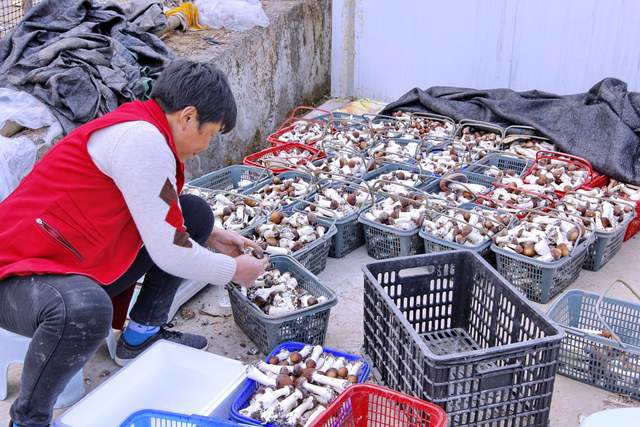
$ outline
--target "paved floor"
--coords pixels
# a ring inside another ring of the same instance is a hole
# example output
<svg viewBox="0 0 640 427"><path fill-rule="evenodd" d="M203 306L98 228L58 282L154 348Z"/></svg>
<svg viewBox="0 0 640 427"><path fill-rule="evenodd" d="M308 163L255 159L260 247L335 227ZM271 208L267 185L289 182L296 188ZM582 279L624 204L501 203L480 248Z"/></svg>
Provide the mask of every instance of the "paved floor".
<svg viewBox="0 0 640 427"><path fill-rule="evenodd" d="M358 353L362 344L363 327L362 322L362 281L361 265L371 260L364 247L341 259L329 259L326 270L319 275L320 279L334 290L339 296L339 304L332 309L326 345L347 352ZM197 332L208 336L210 343L208 351L247 362L257 358L253 345L234 323L232 317L224 313L217 304L218 292L210 286L194 297L186 306L198 313L194 319L185 320L178 314L175 319L176 327L180 330ZM551 413L551 427L570 427L579 425L579 418L611 406L611 401L616 401L616 395L557 375ZM636 237L624 244L619 254L599 272L591 272L583 270L579 278L571 287L599 292L615 278L622 277L640 289L640 238ZM85 381L89 391L110 377L118 368L109 358L104 346L85 368ZM9 399L0 402L0 426L7 423L9 406L18 392L20 366L10 369ZM612 295L624 299L631 299L630 294L623 289L615 289ZM213 314L223 313L222 317L212 317L199 313L200 309ZM538 305L545 312L548 305ZM633 403L640 406L640 401Z"/></svg>

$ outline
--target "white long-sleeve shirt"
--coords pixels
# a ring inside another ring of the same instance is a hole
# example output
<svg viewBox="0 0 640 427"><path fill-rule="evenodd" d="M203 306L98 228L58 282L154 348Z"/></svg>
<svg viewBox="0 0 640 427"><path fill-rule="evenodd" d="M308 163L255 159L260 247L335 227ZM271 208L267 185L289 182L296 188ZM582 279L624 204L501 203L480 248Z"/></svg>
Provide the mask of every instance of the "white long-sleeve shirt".
<svg viewBox="0 0 640 427"><path fill-rule="evenodd" d="M165 199L167 190L172 190L176 196L176 166L175 159L163 135L150 123L143 121L135 121L122 123L94 132L88 142L88 151L91 158L100 171L111 178L122 193L126 203L150 257L159 268L174 276L217 284L227 284L235 274L236 264L232 257L211 252L194 241L178 234L176 228L165 220L170 207ZM171 188L166 187L169 181Z"/></svg>

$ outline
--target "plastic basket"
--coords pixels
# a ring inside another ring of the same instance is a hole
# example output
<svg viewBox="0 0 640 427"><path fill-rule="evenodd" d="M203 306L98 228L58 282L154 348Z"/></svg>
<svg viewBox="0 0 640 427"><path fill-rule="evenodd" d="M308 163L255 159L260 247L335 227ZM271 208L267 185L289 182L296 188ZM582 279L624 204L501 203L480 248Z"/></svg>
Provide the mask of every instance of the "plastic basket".
<svg viewBox="0 0 640 427"><path fill-rule="evenodd" d="M397 163L387 163L381 167L369 172L362 177L362 180L370 182L382 175L398 170L408 171L409 172L419 174L423 182L415 187L420 189L424 188L428 185L438 180L437 176L430 174L420 174L419 170L416 166L407 164Z"/></svg>
<svg viewBox="0 0 640 427"><path fill-rule="evenodd" d="M337 298L334 292L323 284L291 256L271 256L271 264L282 272L289 272L297 279L300 286L317 297L323 296L327 298L327 301L281 316L268 316L258 308L232 283L227 285L232 310L235 322L254 343L261 352L265 353L275 346L285 341L298 340L313 344L323 344L326 333L331 309L337 302Z"/></svg>
<svg viewBox="0 0 640 427"><path fill-rule="evenodd" d="M324 158L326 155L320 151L312 147L306 145L294 143L290 143L268 148L249 155L244 158L243 163L246 165L261 168L265 168L260 162L263 157L270 154L277 154L281 152L289 152L295 149L303 150L312 154L309 158L302 158L295 161L295 165L288 166L284 165L282 167L278 166L272 166L266 169L270 170L274 173L282 173L296 168L296 166L305 166L309 161L313 161Z"/></svg>
<svg viewBox="0 0 640 427"><path fill-rule="evenodd" d="M331 244L328 256L334 258L340 258L345 256L365 243L364 231L362 225L358 220L359 211L352 214L335 220L336 233L332 236ZM335 188L335 187L346 187L349 194L358 190L358 185L354 183L349 184L344 182L336 182L328 186ZM294 211L303 211L307 203L298 203L293 207ZM305 199L310 202L313 198L309 197Z"/></svg>
<svg viewBox="0 0 640 427"><path fill-rule="evenodd" d="M424 252L427 253L461 250L469 250L478 254L491 262L494 261L490 247L492 242L491 237L481 244L474 246L468 246L438 238L424 231L424 228L420 227L419 235L424 241ZM495 211L495 209L470 203L464 203L459 206L459 208L470 210L474 208L478 208L490 211Z"/></svg>
<svg viewBox="0 0 640 427"><path fill-rule="evenodd" d="M596 305L601 295L580 290L570 290L562 295L549 310L548 315L564 329L565 337L561 346L558 373L582 382L616 393L624 394L636 399L640 399L640 324L637 320L640 316L640 304L609 298L603 298L600 304L600 311L607 325L600 321L596 312ZM610 328L622 338L623 344L595 333Z"/></svg>
<svg viewBox="0 0 640 427"><path fill-rule="evenodd" d="M588 174L584 182L579 186L570 191L576 191L579 189L588 189L599 185L594 184L603 184L602 175L595 173L595 175L591 164L586 159L564 153L542 150L541 150L536 153L536 160L526 172L522 176L523 178L533 173L538 166L537 164L541 159L559 160L568 164L570 163L579 166L579 167L587 170ZM566 192L565 191L555 190L555 192L559 197L563 197ZM594 177L598 178L594 183Z"/></svg>
<svg viewBox="0 0 640 427"><path fill-rule="evenodd" d="M493 165L502 171L513 170L518 176L522 176L530 167L534 163L530 160L509 155L495 154L489 154L468 167L468 171L484 175L487 170Z"/></svg>
<svg viewBox="0 0 640 427"><path fill-rule="evenodd" d="M389 226L377 223L366 218L366 213L372 208L367 208L359 215L358 220L363 226L368 255L376 259L382 259L413 255L417 254L422 252L424 248L422 239L419 235L419 227L409 230L402 230Z"/></svg>
<svg viewBox="0 0 640 427"><path fill-rule="evenodd" d="M494 188L493 182L495 181L495 178L488 176L476 173L471 172L467 170L460 170L455 173L460 173L467 177L468 183L473 184L484 185L487 189L483 194L489 194ZM425 191L432 194L437 194L441 192L440 185L441 178L425 186ZM466 183L462 182L460 183L464 185ZM455 183L455 180L450 181Z"/></svg>
<svg viewBox="0 0 640 427"><path fill-rule="evenodd" d="M247 423L253 425L259 425L271 427L278 427L272 424L266 423L243 416L239 411L244 408L249 404L250 400L258 386L255 381L247 379L244 384L238 397L232 404L230 414L230 419L243 423ZM342 352L328 348L324 348L324 352L331 354L337 357L343 357L349 361L362 361L363 365L358 380L360 384L366 381L370 373L370 367L362 357ZM299 351L306 345L300 342L292 342L283 343L279 345L265 358L265 362L268 362L269 358L278 354L283 349L290 351Z"/></svg>
<svg viewBox="0 0 640 427"><path fill-rule="evenodd" d="M378 382L395 390L438 404L447 412L450 426L547 426L560 343L562 334L548 318L539 312L483 259L470 251L455 251L378 261L364 266L364 357L372 363L374 377Z"/></svg>
<svg viewBox="0 0 640 427"><path fill-rule="evenodd" d="M190 186L209 189L211 190L230 191L236 190L244 192L250 191L254 187L264 181L266 181L272 177L271 171L262 168L240 165L232 165L216 171L209 173L191 181L187 184ZM239 188L238 183L243 180L248 180L253 182L248 187Z"/></svg>
<svg viewBox="0 0 640 427"><path fill-rule="evenodd" d="M496 244L491 244L491 249L496 255L497 270L514 286L522 291L530 300L544 304L576 280L579 275L588 253L588 248L591 242L588 238L573 249L573 254L552 262L544 262L500 248Z"/></svg>
<svg viewBox="0 0 640 427"><path fill-rule="evenodd" d="M596 232L594 242L589 246L583 268L593 271L599 271L621 248L629 225L635 216L631 216L615 229L610 232Z"/></svg>
<svg viewBox="0 0 640 427"><path fill-rule="evenodd" d="M122 423L119 427L212 427L235 426L241 426L246 424L241 424L228 420L223 420L195 415L185 415L163 411L147 409L135 412Z"/></svg>
<svg viewBox="0 0 640 427"><path fill-rule="evenodd" d="M391 390L386 388L369 384L357 384L349 388L338 397L328 408L311 423L309 427L332 427L336 426L353 427L384 426L427 427L445 427L447 423L447 415L439 406Z"/></svg>
<svg viewBox="0 0 640 427"><path fill-rule="evenodd" d="M279 174L278 177L284 180L298 177L310 184L314 177L306 173L294 171L288 171ZM289 204L278 206L284 212L290 212L293 208L294 204L299 200L304 199L307 195L312 194L309 192L301 196L294 198L290 198ZM242 193L246 194L250 196L256 193L271 183L272 179L268 180L265 180L255 185L249 190Z"/></svg>

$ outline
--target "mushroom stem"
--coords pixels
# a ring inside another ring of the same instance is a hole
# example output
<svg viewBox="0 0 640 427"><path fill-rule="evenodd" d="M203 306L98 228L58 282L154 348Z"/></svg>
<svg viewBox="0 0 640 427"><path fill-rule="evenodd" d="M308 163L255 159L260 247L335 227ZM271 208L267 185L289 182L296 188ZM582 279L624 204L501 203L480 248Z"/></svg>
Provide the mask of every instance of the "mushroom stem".
<svg viewBox="0 0 640 427"><path fill-rule="evenodd" d="M288 426L295 427L298 421L303 414L314 406L315 398L309 395L302 403L286 416L285 422Z"/></svg>
<svg viewBox="0 0 640 427"><path fill-rule="evenodd" d="M308 418L304 425L304 427L309 427L316 418L320 416L320 414L326 410L326 407L322 405L318 405Z"/></svg>
<svg viewBox="0 0 640 427"><path fill-rule="evenodd" d="M274 391L270 393L265 397L261 399L259 403L262 409L265 409L272 406L279 398L287 396L291 394L294 389L290 386L286 386L282 388Z"/></svg>
<svg viewBox="0 0 640 427"><path fill-rule="evenodd" d="M305 378L301 377L297 382L297 386L319 397L319 401L323 403L328 403L332 401L335 396L335 392L329 388L317 385L311 383Z"/></svg>
<svg viewBox="0 0 640 427"><path fill-rule="evenodd" d="M333 378L320 374L316 372L307 371L305 374L307 380L311 380L319 384L327 385L340 392L344 391L351 383L349 381L337 378Z"/></svg>
<svg viewBox="0 0 640 427"><path fill-rule="evenodd" d="M323 347L319 345L316 345L313 349L311 355L308 357L311 359L315 362L317 363L319 357L322 355L323 351Z"/></svg>
<svg viewBox="0 0 640 427"><path fill-rule="evenodd" d="M275 388L277 387L276 378L271 377L267 375L254 366L252 365L247 367L247 378L248 378L266 386Z"/></svg>

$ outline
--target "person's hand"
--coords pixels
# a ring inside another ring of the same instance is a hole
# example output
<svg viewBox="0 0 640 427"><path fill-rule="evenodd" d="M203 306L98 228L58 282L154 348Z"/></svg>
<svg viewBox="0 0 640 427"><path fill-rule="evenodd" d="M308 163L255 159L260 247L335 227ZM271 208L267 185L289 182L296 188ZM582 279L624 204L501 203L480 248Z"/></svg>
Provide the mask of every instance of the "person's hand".
<svg viewBox="0 0 640 427"><path fill-rule="evenodd" d="M258 276L264 273L266 266L269 261L268 256L261 259L256 258L250 255L243 255L235 257L236 265L236 270L234 275L232 281L242 286L249 286L254 283Z"/></svg>
<svg viewBox="0 0 640 427"><path fill-rule="evenodd" d="M225 230L223 229L215 228L207 241L207 246L214 249L215 251L229 256L236 257L244 254L246 248L260 249L256 243L234 232Z"/></svg>

